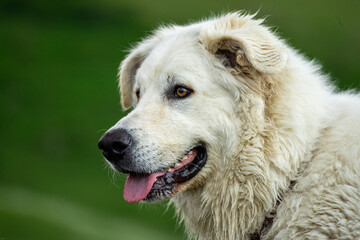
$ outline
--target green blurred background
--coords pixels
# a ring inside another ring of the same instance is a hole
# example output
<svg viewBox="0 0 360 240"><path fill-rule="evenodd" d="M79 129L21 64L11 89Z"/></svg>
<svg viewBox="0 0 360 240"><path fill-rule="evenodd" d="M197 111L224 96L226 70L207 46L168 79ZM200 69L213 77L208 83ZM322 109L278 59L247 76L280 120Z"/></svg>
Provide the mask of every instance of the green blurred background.
<svg viewBox="0 0 360 240"><path fill-rule="evenodd" d="M124 201L121 193L125 177L108 170L96 143L103 133L124 115L119 103L116 78L118 66L128 48L163 22L182 24L223 12L244 9L253 13L260 9L258 16L266 17L269 25L277 27L277 32L293 46L299 49L309 57L318 59L341 89L358 88L360 84L360 13L360 0L335 1L323 0L288 1L284 0L265 1L250 0L246 1L192 0L175 1L145 0L124 1L120 0L75 0L51 1L1 0L0 5L0 181L0 240L19 239L82 239L86 240L139 239L185 239L183 227L178 225L172 207L167 210L166 203L154 205L129 204Z"/></svg>

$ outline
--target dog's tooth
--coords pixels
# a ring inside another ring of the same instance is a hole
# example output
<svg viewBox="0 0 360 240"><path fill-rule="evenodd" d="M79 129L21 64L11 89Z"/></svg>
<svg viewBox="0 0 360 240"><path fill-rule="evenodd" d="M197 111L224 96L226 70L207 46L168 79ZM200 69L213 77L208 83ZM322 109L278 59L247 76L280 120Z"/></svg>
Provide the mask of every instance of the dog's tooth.
<svg viewBox="0 0 360 240"><path fill-rule="evenodd" d="M171 173L174 171L174 168L171 168L167 171Z"/></svg>
<svg viewBox="0 0 360 240"><path fill-rule="evenodd" d="M180 163L176 163L175 167L181 166L180 165Z"/></svg>
<svg viewBox="0 0 360 240"><path fill-rule="evenodd" d="M188 156L186 154L183 158L183 160L187 160L188 158Z"/></svg>
<svg viewBox="0 0 360 240"><path fill-rule="evenodd" d="M191 155L193 152L193 150L192 150L187 154Z"/></svg>

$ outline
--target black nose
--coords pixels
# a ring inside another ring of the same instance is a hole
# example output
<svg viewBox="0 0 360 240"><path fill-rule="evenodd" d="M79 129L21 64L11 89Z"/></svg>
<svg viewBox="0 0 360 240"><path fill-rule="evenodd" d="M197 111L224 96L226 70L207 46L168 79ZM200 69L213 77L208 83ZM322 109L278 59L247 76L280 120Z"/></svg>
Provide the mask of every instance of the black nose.
<svg viewBox="0 0 360 240"><path fill-rule="evenodd" d="M101 149L106 159L113 163L120 160L124 159L125 154L131 144L132 140L131 135L124 129L114 129L112 130L107 132L100 140L98 144L99 149Z"/></svg>

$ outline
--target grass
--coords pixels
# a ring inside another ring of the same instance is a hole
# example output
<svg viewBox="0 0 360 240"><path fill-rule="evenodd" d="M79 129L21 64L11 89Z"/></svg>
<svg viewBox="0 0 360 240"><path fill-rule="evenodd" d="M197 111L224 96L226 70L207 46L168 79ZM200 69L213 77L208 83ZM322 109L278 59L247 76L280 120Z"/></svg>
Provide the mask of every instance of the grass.
<svg viewBox="0 0 360 240"><path fill-rule="evenodd" d="M180 238L155 228L140 224L136 221L123 217L112 215L102 213L91 208L87 208L79 204L78 205L58 197L54 197L19 188L6 186L0 186L0 193L2 197L0 200L0 214L8 218L0 220L1 225L7 226L2 233L2 236L9 234L16 239L31 239L31 235L36 231L37 236L46 237L46 239L81 239L96 240L100 239L107 240L112 240L119 239L123 236L130 240L145 239L180 239ZM11 225L7 227L9 218L20 222L21 226L21 231L12 232L8 233L7 230L11 229Z"/></svg>
<svg viewBox="0 0 360 240"><path fill-rule="evenodd" d="M116 77L118 66L130 45L143 37L162 22L175 22L180 24L230 10L247 9L254 12L260 8L259 16L269 16L267 22L279 27L277 31L295 47L301 49L310 58L316 57L337 82L339 88L359 87L360 72L358 68L360 45L360 32L357 27L360 17L357 12L360 6L360 1L284 1L232 1L200 0L196 2L188 0L180 1L121 1L107 0L103 1L85 0L55 2L39 0L5 0L0 3L0 196L0 238L9 239L174 239L184 239L183 226L178 227L172 207L166 212L166 203L147 206L126 203L121 195L125 176L114 175L106 168L96 144L101 135L125 114L120 108Z"/></svg>

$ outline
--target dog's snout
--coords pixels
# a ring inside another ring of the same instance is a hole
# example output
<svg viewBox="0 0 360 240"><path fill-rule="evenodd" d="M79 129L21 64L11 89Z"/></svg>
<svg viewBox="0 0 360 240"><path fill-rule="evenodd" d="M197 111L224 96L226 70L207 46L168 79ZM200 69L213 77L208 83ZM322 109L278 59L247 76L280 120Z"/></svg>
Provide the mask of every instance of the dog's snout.
<svg viewBox="0 0 360 240"><path fill-rule="evenodd" d="M111 162L115 162L120 160L123 159L127 149L128 149L132 141L131 135L124 129L115 129L106 133L100 140L98 144L99 149L103 150L103 155Z"/></svg>

